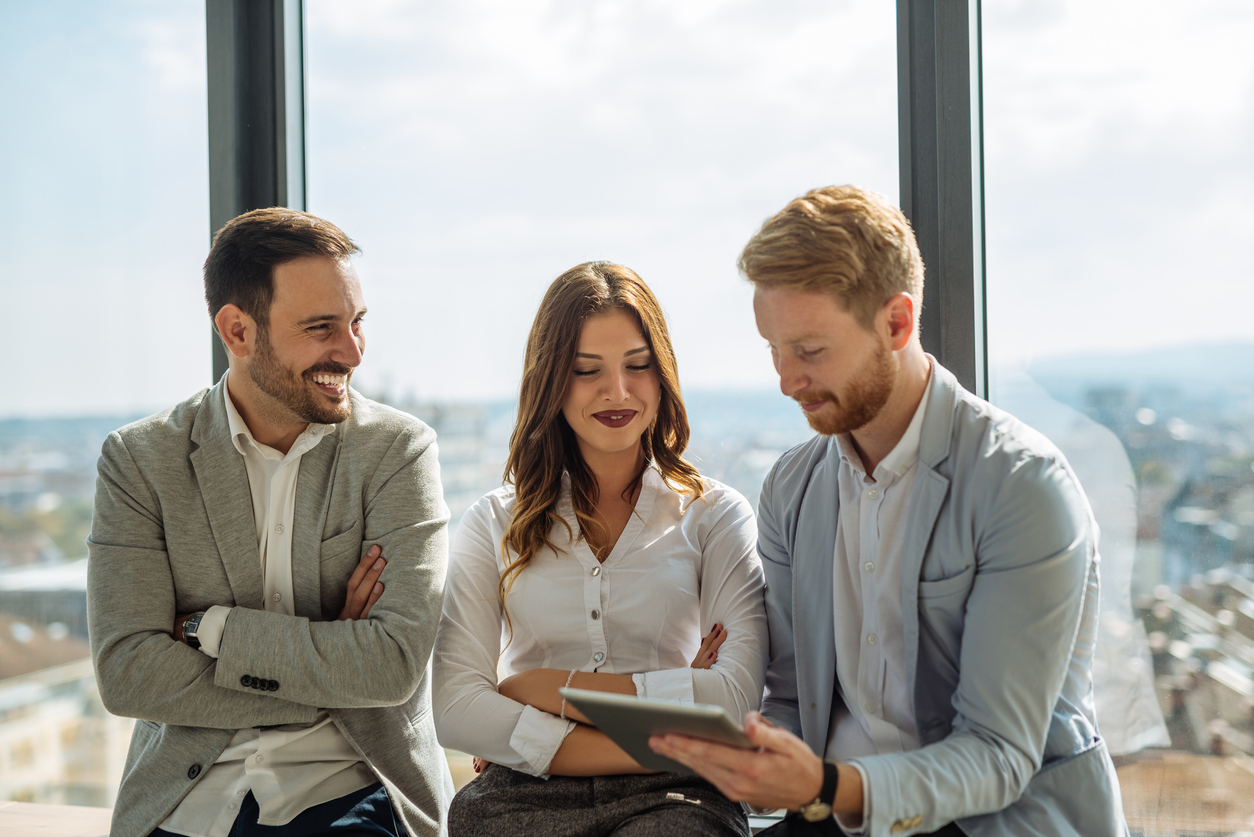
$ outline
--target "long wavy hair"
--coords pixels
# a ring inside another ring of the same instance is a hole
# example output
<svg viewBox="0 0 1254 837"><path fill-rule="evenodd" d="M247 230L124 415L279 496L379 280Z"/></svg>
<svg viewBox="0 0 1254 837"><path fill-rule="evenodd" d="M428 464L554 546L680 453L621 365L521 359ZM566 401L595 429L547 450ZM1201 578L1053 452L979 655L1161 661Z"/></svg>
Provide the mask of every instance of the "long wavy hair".
<svg viewBox="0 0 1254 837"><path fill-rule="evenodd" d="M691 433L680 392L676 360L660 304L642 279L627 267L606 262L585 262L565 272L551 284L541 303L527 341L516 425L511 435L504 479L515 486L516 500L501 546L506 566L497 588L512 638L512 627L504 601L515 579L543 547L561 551L550 537L556 523L564 525L572 541L577 536L557 510L564 472L569 474L571 498L582 538L593 529L605 535L605 527L596 515L598 483L581 456L577 440L562 411L572 377L577 346L584 323L592 316L618 310L633 314L651 352L660 380L660 403L656 417L641 439L647 469L650 460L673 489L696 501L705 493L698 470L682 457ZM626 499L635 491L643 475L643 468L623 494Z"/></svg>

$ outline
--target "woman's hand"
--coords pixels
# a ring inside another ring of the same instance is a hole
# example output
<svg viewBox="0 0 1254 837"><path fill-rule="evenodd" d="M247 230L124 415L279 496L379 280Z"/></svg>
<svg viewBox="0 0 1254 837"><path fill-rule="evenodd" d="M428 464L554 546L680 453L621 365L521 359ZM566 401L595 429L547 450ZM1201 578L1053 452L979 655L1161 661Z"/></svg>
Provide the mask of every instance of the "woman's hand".
<svg viewBox="0 0 1254 837"><path fill-rule="evenodd" d="M715 624L708 635L704 638L698 651L691 664L690 668L703 669L709 669L717 660L717 651L727 637L727 632L721 625Z"/></svg>

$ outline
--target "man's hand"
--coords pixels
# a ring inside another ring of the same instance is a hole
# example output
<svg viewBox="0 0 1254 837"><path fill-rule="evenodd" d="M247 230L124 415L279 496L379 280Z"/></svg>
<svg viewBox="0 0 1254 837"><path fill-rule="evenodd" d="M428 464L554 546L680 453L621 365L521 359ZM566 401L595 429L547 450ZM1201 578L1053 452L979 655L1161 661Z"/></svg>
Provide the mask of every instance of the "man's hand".
<svg viewBox="0 0 1254 837"><path fill-rule="evenodd" d="M387 563L381 556L381 547L376 544L368 549L347 584L345 604L337 619L341 621L367 618L371 609L384 592L384 586L377 581Z"/></svg>
<svg viewBox="0 0 1254 837"><path fill-rule="evenodd" d="M715 624L710 632L703 640L699 649L689 667L699 669L709 669L717 660L717 650L727 638L727 632L721 625Z"/></svg>
<svg viewBox="0 0 1254 837"><path fill-rule="evenodd" d="M785 808L795 810L814 801L821 789L823 780L823 763L801 739L786 730L776 727L756 712L749 712L745 719L745 734L759 749L746 750L676 734L650 737L649 744L654 752L684 764L708 780L733 801L744 801L757 808ZM861 784L859 771L848 765L841 765L838 800L851 804L853 788L846 787L846 777L850 774L849 782L856 785L856 808L861 810ZM838 808L841 812L856 813Z"/></svg>

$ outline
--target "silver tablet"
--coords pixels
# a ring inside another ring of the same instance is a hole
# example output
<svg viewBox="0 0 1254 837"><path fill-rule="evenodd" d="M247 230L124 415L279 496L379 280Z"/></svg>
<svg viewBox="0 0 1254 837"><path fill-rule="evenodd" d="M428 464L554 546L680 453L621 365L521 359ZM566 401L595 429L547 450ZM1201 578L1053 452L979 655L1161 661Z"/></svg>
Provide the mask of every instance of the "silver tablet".
<svg viewBox="0 0 1254 837"><path fill-rule="evenodd" d="M657 700L564 687L559 693L644 767L665 771L689 774L694 773L682 764L654 753L648 746L649 736L657 734L676 733L748 749L755 747L744 734L741 727L720 706L684 703L676 701Z"/></svg>

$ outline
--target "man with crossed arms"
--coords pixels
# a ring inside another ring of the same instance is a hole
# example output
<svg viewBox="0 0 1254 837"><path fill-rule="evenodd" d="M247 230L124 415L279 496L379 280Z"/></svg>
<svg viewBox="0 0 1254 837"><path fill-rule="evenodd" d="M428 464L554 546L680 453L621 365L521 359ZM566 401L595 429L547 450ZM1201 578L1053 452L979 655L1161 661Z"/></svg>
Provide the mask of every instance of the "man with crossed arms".
<svg viewBox="0 0 1254 837"><path fill-rule="evenodd" d="M302 212L273 207L239 216L218 232L204 269L206 301L231 367L217 385L164 412L111 433L102 451L91 535L88 592L90 634L100 693L109 711L138 718L113 817L114 837L175 834L225 837L333 834L439 835L453 787L430 717L428 662L440 613L447 556L446 524L433 431L412 417L362 398L347 385L364 352L364 301L350 257L359 251L337 226Z"/></svg>
<svg viewBox="0 0 1254 837"><path fill-rule="evenodd" d="M739 267L754 286L756 326L768 342L783 393L797 400L818 436L784 454L765 479L759 505L759 549L764 565L771 651L762 715L747 715L746 733L759 748L754 752L672 735L651 739L654 750L694 768L732 798L758 806L799 811L775 828L786 834L822 834L1118 837L1126 834L1115 771L1095 725L1090 671L1098 602L1097 530L1086 497L1063 456L1046 438L960 387L953 375L923 351L917 333L924 269L906 217L879 196L850 186L812 190L767 221L743 251Z"/></svg>

